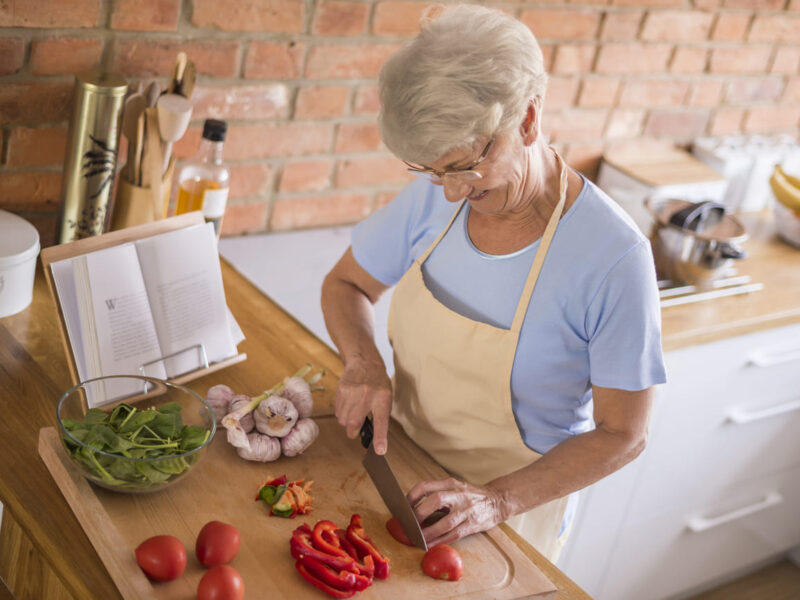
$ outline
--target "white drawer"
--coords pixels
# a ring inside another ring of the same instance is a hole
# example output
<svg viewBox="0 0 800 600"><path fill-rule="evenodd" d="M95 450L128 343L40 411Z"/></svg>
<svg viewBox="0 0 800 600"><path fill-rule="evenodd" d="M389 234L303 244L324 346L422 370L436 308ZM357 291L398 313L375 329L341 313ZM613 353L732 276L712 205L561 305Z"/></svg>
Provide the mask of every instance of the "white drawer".
<svg viewBox="0 0 800 600"><path fill-rule="evenodd" d="M648 463L635 487L634 496L629 507L631 518L649 518L680 507L687 507L706 500L722 487L767 473L780 471L800 464L800 368L800 326L771 331L667 354L668 384L661 389L654 414L648 446L643 457ZM784 354L786 338L796 334L793 342L798 352ZM751 363L751 356L759 356L766 364L758 366Z"/></svg>
<svg viewBox="0 0 800 600"><path fill-rule="evenodd" d="M800 468L761 478L746 485L720 491L714 500L688 511L678 510L650 520L630 521L624 528L615 546L598 600L656 600L677 594L774 555L779 554L800 543Z"/></svg>

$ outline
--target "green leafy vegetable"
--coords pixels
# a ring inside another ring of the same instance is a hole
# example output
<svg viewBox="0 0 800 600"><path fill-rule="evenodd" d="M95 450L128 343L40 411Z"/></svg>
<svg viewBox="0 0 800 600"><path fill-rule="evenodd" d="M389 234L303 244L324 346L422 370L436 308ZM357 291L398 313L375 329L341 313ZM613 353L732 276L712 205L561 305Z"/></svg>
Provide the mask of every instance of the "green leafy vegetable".
<svg viewBox="0 0 800 600"><path fill-rule="evenodd" d="M123 403L115 407L110 413L97 409L88 410L83 420L65 419L61 422L65 429L86 446L81 446L68 436L63 437L64 443L73 458L87 467L92 478L100 483L127 488L147 488L164 483L188 470L197 458L197 454L177 456L201 447L207 440L210 432L203 427L192 425L182 425L181 406L175 402L169 402L157 409L153 407L143 410ZM126 459L158 459L141 462ZM109 456L96 451L117 455Z"/></svg>

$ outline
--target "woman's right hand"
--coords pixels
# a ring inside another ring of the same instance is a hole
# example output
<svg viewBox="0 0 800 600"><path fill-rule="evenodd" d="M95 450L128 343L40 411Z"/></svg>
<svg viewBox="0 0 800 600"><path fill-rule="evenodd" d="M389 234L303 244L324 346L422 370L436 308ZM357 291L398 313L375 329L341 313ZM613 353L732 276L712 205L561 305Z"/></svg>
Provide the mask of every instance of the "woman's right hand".
<svg viewBox="0 0 800 600"><path fill-rule="evenodd" d="M357 437L366 417L371 414L373 418L373 446L376 454L385 454L387 447L387 438L392 398L392 384L384 365L380 363L351 360L346 363L337 389L334 406L337 420L345 429L347 436L353 440Z"/></svg>

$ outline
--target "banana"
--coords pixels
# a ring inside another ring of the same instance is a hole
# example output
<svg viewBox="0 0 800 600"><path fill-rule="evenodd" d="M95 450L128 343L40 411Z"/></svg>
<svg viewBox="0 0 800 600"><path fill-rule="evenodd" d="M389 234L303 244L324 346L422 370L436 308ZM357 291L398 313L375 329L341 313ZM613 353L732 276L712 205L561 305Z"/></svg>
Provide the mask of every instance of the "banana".
<svg viewBox="0 0 800 600"><path fill-rule="evenodd" d="M780 164L776 164L775 167L785 178L793 187L800 189L800 178L789 174L785 172Z"/></svg>
<svg viewBox="0 0 800 600"><path fill-rule="evenodd" d="M783 205L797 213L800 212L800 185L796 186L790 181L782 170L777 164L769 181L772 190L775 196ZM798 178L791 178L796 180Z"/></svg>

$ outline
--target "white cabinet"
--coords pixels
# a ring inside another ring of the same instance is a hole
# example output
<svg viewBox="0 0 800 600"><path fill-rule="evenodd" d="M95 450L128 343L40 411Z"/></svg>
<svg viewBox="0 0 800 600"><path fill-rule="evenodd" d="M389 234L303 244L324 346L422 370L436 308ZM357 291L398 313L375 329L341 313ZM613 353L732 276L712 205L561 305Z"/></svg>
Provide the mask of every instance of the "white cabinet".
<svg viewBox="0 0 800 600"><path fill-rule="evenodd" d="M666 353L668 383L659 390L648 446L636 461L585 491L576 522L559 567L598 600L655 599L673 597L800 544L800 330L800 325L793 325Z"/></svg>

